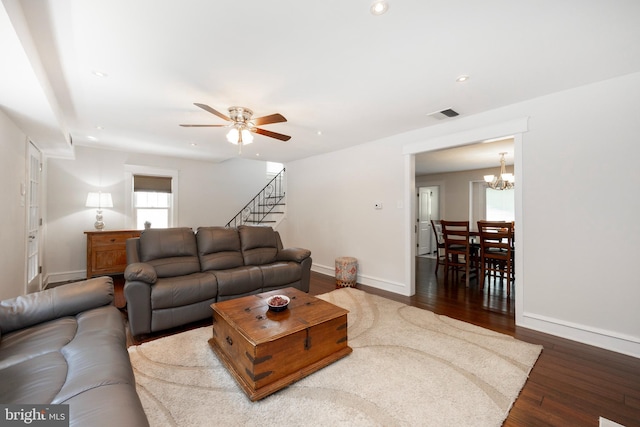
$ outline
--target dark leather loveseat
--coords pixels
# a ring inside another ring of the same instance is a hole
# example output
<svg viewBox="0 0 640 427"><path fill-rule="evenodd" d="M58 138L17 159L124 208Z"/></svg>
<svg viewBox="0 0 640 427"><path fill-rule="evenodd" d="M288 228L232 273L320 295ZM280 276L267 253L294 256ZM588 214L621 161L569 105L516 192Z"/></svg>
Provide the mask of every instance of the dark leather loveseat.
<svg viewBox="0 0 640 427"><path fill-rule="evenodd" d="M114 293L112 279L107 276L64 285L0 302L0 404L20 404L27 411L29 405L69 404L69 426L138 427L149 425L136 391L134 377L126 345L124 324L121 313L112 305Z"/></svg>
<svg viewBox="0 0 640 427"><path fill-rule="evenodd" d="M191 323L213 316L210 305L215 302L292 286L308 293L312 258L309 250L298 248L283 248L279 234L270 227L258 226L241 226L237 228L213 227L200 227L195 234L190 228L149 229L143 231L140 237L127 240L127 264L124 291L127 302L128 319L132 335L137 336Z"/></svg>

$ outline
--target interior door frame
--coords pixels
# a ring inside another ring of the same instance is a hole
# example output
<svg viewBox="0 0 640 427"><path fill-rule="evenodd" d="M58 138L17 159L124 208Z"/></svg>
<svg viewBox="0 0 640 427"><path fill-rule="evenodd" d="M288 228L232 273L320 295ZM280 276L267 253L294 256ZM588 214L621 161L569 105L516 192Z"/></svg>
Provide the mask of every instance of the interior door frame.
<svg viewBox="0 0 640 427"><path fill-rule="evenodd" d="M440 212L441 210L441 205L440 198L442 185L438 184L419 184L416 189L417 197L418 210L416 223L418 228L417 245L417 251L419 252L420 235L421 229L420 225L421 221L420 215L421 211L421 193L424 189L428 189L435 188L437 193L435 197L432 197L432 203L436 204L436 208L437 216L429 219L433 220L442 218ZM431 230L431 224L428 225L429 231L429 250L427 254L432 255L433 251L437 251L437 245L434 245L433 236L434 238L433 230Z"/></svg>
<svg viewBox="0 0 640 427"><path fill-rule="evenodd" d="M25 214L26 218L25 227L25 293L35 292L42 289L42 221L42 202L43 198L42 193L42 172L43 164L41 151L29 139L26 149L26 181L27 183L22 191L25 198ZM36 265L33 267L37 270L34 276L30 277L31 259L32 251L34 247L36 251L35 256ZM35 218L32 219L31 211L34 207L36 209Z"/></svg>
<svg viewBox="0 0 640 427"><path fill-rule="evenodd" d="M515 249L522 261L515 264L515 274L519 279L515 286L518 290L515 294L515 315L516 325L521 324L523 319L524 295L526 291L526 278L524 274L525 254L523 249L526 236L524 232L525 224L523 213L523 188L525 179L522 166L523 134L528 132L528 117L520 117L512 120L480 126L468 130L456 131L442 135L429 138L422 137L417 141L409 142L403 146L404 164L405 201L411 208L406 210L405 222L407 232L406 237L405 276L408 282L406 291L408 296L414 295L416 286L415 259L416 255L415 236L414 228L415 224L415 200L414 193L416 185L415 168L415 155L419 153L453 147L472 144L489 139L507 136L514 136L514 173L517 184L515 188L515 219L519 229L519 235L515 242Z"/></svg>

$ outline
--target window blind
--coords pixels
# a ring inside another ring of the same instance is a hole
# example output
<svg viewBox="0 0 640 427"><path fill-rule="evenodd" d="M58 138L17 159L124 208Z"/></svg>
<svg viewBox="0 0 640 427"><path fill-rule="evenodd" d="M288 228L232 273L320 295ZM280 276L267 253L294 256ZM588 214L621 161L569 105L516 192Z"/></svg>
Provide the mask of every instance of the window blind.
<svg viewBox="0 0 640 427"><path fill-rule="evenodd" d="M172 178L170 177L157 176L139 175L134 175L133 177L134 185L133 183L134 192L151 192L168 193L172 193Z"/></svg>

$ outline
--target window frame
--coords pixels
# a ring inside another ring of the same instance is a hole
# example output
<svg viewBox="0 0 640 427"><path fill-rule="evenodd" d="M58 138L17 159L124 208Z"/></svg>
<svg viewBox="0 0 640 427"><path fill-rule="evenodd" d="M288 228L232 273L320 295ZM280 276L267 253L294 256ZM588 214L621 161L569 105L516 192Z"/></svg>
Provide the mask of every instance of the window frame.
<svg viewBox="0 0 640 427"><path fill-rule="evenodd" d="M179 192L179 170L164 169L145 166L131 165L125 165L125 214L127 227L131 229L137 229L134 201L133 180L134 175L141 175L170 177L172 181L172 194L169 213L168 227L176 227L179 222L178 220Z"/></svg>
<svg viewBox="0 0 640 427"><path fill-rule="evenodd" d="M142 219L150 220L150 223L157 228L171 227L172 209L173 211L172 192L153 192L141 190L137 191L134 188L133 196L134 200L132 212L136 228L140 229L145 228L146 221L141 223ZM141 200L149 201L149 196L156 198L161 195L164 206L150 206L149 203L143 203L140 205ZM154 212L162 213L162 219L158 218L154 218L155 214L151 213ZM140 199L141 194L145 196L143 199ZM144 212L143 216L140 212ZM166 220L166 225L163 224Z"/></svg>

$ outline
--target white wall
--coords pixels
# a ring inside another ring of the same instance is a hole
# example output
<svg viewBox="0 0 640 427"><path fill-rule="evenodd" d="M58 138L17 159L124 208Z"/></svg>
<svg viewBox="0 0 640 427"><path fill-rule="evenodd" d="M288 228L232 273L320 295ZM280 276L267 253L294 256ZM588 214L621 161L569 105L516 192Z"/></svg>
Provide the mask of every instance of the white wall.
<svg viewBox="0 0 640 427"><path fill-rule="evenodd" d="M27 174L26 169L27 138L9 118L0 109L0 182L0 198L2 202L0 210L0 272L0 300L11 298L24 294L26 290L26 216L25 201L21 194L21 185L26 185Z"/></svg>
<svg viewBox="0 0 640 427"><path fill-rule="evenodd" d="M199 226L224 225L266 184L266 162L240 159L233 159L219 164L166 157L134 154L83 147L76 147L74 160L50 158L46 160L47 191L46 228L46 241L44 263L45 283L83 278L86 270L86 242L84 231L94 229L96 209L85 207L86 193L100 189L112 193L114 208L103 210L105 229L122 229L130 226L125 211L125 165L135 165L178 171L178 225L195 229Z"/></svg>
<svg viewBox="0 0 640 427"><path fill-rule="evenodd" d="M403 262L405 249L404 242L405 229L403 225L405 208L403 197L403 158L400 145L375 142L369 144L301 160L287 164L287 217L280 227L285 242L290 246L300 246L311 250L315 271L333 275L335 267L335 258L341 256L352 256L359 259L358 281L399 293L407 293ZM373 209L376 202L382 202L382 210Z"/></svg>
<svg viewBox="0 0 640 427"><path fill-rule="evenodd" d="M493 174L497 174L499 166L493 168L479 169L464 171L453 172L422 175L416 177L416 186L441 185L440 200L440 219L443 219L455 221L460 220L464 221L469 220L470 207L469 184L472 181L480 181L484 182L484 175ZM512 167L507 167L507 172L513 172ZM472 228L476 227L472 221ZM474 196L476 200L479 198ZM478 219L484 219L484 215L483 217Z"/></svg>
<svg viewBox="0 0 640 427"><path fill-rule="evenodd" d="M394 208L395 201L415 191L404 184L411 173L401 154L447 147L505 135L482 134L496 124L528 117L528 130L516 144L516 201L519 211L519 279L516 284L517 324L640 357L640 279L634 264L640 257L640 224L637 219L640 202L637 197L640 180L640 145L637 141L640 134L640 72L554 94L334 153L293 162L287 165L290 195L304 199L291 203L286 228L301 240L299 244L311 249L314 260L324 267L331 264L335 256L344 254L358 257L364 274L375 277L381 288L410 288L411 272L402 266L410 265L411 250L405 243L414 231L410 221L402 220L414 214ZM386 203L385 210L376 213L371 206L377 198Z"/></svg>

